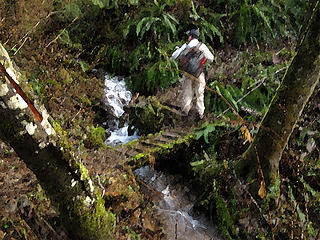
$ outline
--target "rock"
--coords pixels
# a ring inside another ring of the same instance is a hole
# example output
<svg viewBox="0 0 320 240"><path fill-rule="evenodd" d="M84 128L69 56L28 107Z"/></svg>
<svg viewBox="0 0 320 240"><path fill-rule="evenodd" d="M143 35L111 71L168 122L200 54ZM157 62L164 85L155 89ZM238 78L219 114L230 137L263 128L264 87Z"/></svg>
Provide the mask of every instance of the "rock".
<svg viewBox="0 0 320 240"><path fill-rule="evenodd" d="M135 105L128 109L129 113L129 135L131 134L130 131L131 127L133 126L139 130L139 135L146 135L150 133L155 133L161 131L165 127L174 127L177 121L181 121L181 116L178 111L167 106L163 105L154 97L150 97L146 99L142 97L140 97Z"/></svg>

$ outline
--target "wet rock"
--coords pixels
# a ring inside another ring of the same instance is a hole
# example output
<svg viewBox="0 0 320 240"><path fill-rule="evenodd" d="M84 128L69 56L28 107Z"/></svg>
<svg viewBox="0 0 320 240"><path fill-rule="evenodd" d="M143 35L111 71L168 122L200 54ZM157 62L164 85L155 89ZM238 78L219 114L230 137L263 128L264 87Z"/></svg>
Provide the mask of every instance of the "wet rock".
<svg viewBox="0 0 320 240"><path fill-rule="evenodd" d="M129 135L130 133L130 127L133 126L139 130L140 135L146 135L150 133L154 133L158 132L165 127L174 127L177 121L181 121L181 116L178 111L173 108L163 105L154 97L145 98L140 96L137 103L129 109L130 120L129 121Z"/></svg>

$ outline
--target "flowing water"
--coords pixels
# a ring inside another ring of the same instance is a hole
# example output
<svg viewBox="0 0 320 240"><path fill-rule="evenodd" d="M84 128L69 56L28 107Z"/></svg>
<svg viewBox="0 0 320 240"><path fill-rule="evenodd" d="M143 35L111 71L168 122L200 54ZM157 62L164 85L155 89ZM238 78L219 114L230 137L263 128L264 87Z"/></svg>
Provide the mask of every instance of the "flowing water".
<svg viewBox="0 0 320 240"><path fill-rule="evenodd" d="M110 134L106 141L106 144L114 146L120 144L126 143L135 139L139 137L137 131L131 136L128 135L128 120L123 126L119 128L119 118L125 113L123 108L129 104L132 97L131 92L126 89L126 84L124 78L118 77L119 76L111 77L107 74L105 76L105 85L103 101L105 110L112 116L110 117L105 125L107 125L107 130Z"/></svg>
<svg viewBox="0 0 320 240"><path fill-rule="evenodd" d="M222 239L218 235L216 231L204 216L196 216L193 212L193 208L196 197L188 187L184 184L181 177L171 175L151 169L148 165L139 169L135 170L134 174L147 184L151 188L159 193L160 199L154 202L157 216L162 222L167 239L186 240L202 240L213 239L217 240ZM129 142L139 137L137 131L132 136L128 136L128 122L123 127L119 128L119 119L124 113L123 107L128 105L133 95L126 89L125 80L120 77L112 77L105 75L105 86L104 107L111 116L105 124L110 135L105 143L113 146Z"/></svg>
<svg viewBox="0 0 320 240"><path fill-rule="evenodd" d="M222 239L212 225L204 215L198 216L198 213L194 213L193 208L196 197L188 186L186 186L181 176L172 175L154 170L147 166L138 169L133 173L150 187L157 191L161 197L158 201L154 201L157 216L161 219L167 239L188 240L207 240L212 239L217 240Z"/></svg>

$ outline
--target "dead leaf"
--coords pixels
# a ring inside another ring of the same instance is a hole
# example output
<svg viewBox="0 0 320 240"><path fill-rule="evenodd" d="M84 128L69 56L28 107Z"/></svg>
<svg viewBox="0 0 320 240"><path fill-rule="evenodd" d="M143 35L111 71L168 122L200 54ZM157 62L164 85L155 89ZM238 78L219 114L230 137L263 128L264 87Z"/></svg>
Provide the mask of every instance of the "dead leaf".
<svg viewBox="0 0 320 240"><path fill-rule="evenodd" d="M244 135L245 139L251 143L253 140L249 131L246 125L242 125L241 130L242 134Z"/></svg>
<svg viewBox="0 0 320 240"><path fill-rule="evenodd" d="M260 190L259 188L258 194L262 199L266 197L266 187L265 182L266 181L262 180L260 186Z"/></svg>
<svg viewBox="0 0 320 240"><path fill-rule="evenodd" d="M143 226L145 229L149 229L150 231L154 232L155 230L154 224L147 218L143 218L142 222L143 220Z"/></svg>

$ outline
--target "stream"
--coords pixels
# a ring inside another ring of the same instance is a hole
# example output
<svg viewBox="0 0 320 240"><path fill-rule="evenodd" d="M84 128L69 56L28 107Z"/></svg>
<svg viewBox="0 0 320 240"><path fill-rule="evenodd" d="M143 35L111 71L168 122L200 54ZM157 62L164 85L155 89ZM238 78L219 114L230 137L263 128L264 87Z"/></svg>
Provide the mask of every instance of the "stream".
<svg viewBox="0 0 320 240"><path fill-rule="evenodd" d="M219 235L216 230L204 215L194 214L193 208L196 197L188 186L183 181L182 176L172 175L152 169L148 165L134 171L135 176L139 178L143 181L151 188L158 192L160 197L157 201L154 201L156 215L161 221L167 239L188 240L207 240L211 239L218 240L222 239ZM124 78L118 76L112 77L105 75L105 94L103 100L105 109L111 116L106 123L106 131L110 136L106 139L106 144L113 146L126 143L139 137L137 130L132 136L128 136L128 122L125 123L124 126L119 128L119 119L124 113L123 107L129 104L132 97L131 92L126 89Z"/></svg>

